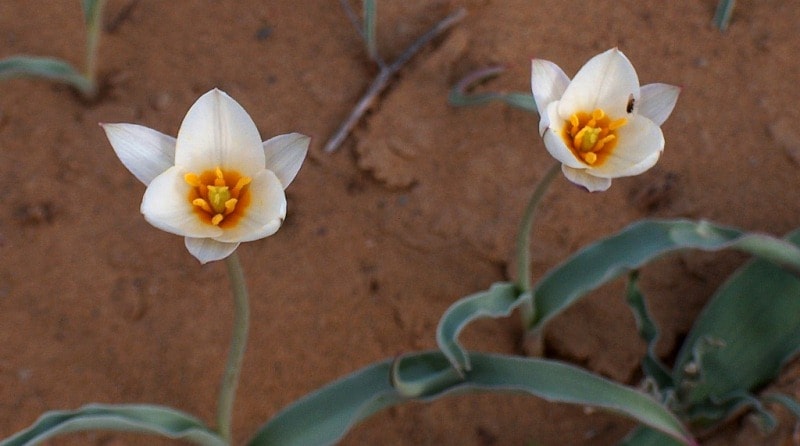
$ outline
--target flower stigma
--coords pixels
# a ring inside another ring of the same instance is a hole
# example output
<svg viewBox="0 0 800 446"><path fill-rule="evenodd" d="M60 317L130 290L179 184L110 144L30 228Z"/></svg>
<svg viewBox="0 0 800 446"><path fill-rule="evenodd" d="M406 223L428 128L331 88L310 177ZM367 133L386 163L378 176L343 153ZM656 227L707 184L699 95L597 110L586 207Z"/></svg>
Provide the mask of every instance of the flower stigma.
<svg viewBox="0 0 800 446"><path fill-rule="evenodd" d="M247 187L253 180L234 171L223 171L219 166L212 170L205 171L200 174L188 173L183 178L191 187L188 198L199 218L209 224L221 227L229 227L235 225L236 221L243 215L250 201Z"/></svg>
<svg viewBox="0 0 800 446"><path fill-rule="evenodd" d="M602 109L596 109L590 113L580 112L574 113L566 123L562 136L567 146L577 157L589 165L600 165L613 150L617 142L616 130L628 123L625 117L613 121Z"/></svg>

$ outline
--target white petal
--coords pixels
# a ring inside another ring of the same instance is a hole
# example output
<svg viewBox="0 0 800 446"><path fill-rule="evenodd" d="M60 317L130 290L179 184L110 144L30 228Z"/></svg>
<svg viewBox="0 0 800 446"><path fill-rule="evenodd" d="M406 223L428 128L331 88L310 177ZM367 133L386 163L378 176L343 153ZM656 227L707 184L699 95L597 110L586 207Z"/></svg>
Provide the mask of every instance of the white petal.
<svg viewBox="0 0 800 446"><path fill-rule="evenodd" d="M100 124L115 152L126 168L138 179L147 186L156 177L174 165L176 139L155 130L140 125L119 123L117 124Z"/></svg>
<svg viewBox="0 0 800 446"><path fill-rule="evenodd" d="M240 243L226 243L206 238L197 238L185 237L185 245L188 251L203 264L213 261L224 259L234 252Z"/></svg>
<svg viewBox="0 0 800 446"><path fill-rule="evenodd" d="M559 114L563 119L567 119L576 112L590 112L598 108L603 109L609 116L616 117L625 116L629 98L632 94L635 100L639 101L639 81L634 67L619 49L614 48L592 58L581 68L567 88L561 98L559 109Z"/></svg>
<svg viewBox="0 0 800 446"><path fill-rule="evenodd" d="M602 165L590 168L592 175L600 177L609 178L637 175L652 167L657 161L664 146L664 139L660 128L647 118L639 115L630 116L627 124L617 130L618 143L611 154Z"/></svg>
<svg viewBox="0 0 800 446"><path fill-rule="evenodd" d="M676 104L681 88L676 86L660 83L646 85L641 87L640 106L637 102L639 114L648 118L657 125L662 125L670 115Z"/></svg>
<svg viewBox="0 0 800 446"><path fill-rule="evenodd" d="M195 212L189 200L190 187L184 180L184 172L178 166L173 166L153 180L146 189L141 206L141 211L147 221L155 227L174 234L191 237L215 237L222 234L222 229L202 221Z"/></svg>
<svg viewBox="0 0 800 446"><path fill-rule="evenodd" d="M255 124L249 115L236 101L220 90L214 89L200 97L188 111L179 130L176 145L175 164L190 172L198 173L220 167L224 170L234 170L246 176L251 176L263 169L265 161L261 139Z"/></svg>
<svg viewBox="0 0 800 446"><path fill-rule="evenodd" d="M543 135L544 144L549 153L560 162L567 166L575 168L585 168L587 165L581 160L579 160L567 146L562 136L564 122L557 114L558 102L554 102L547 108L546 115L552 118L551 127L547 129Z"/></svg>
<svg viewBox="0 0 800 446"><path fill-rule="evenodd" d="M263 142L263 148L266 159L266 168L274 173L280 181L284 189L292 182L299 170L306 156L310 142L310 137L297 133L291 133L289 134L279 135Z"/></svg>
<svg viewBox="0 0 800 446"><path fill-rule="evenodd" d="M550 103L560 99L570 82L569 77L555 63L545 60L537 59L533 59L532 64L531 87L535 102L541 116Z"/></svg>
<svg viewBox="0 0 800 446"><path fill-rule="evenodd" d="M585 188L590 192L603 191L607 190L610 186L612 181L608 178L601 178L593 176L586 169L575 169L562 165L562 171L566 178L570 181Z"/></svg>
<svg viewBox="0 0 800 446"><path fill-rule="evenodd" d="M282 185L276 176L272 171L264 169L261 173L255 176L248 187L251 195L251 202L234 228L226 228L223 233L214 237L218 241L231 243L236 242L243 242L255 240L271 235L277 230L280 224L275 227L275 220L281 221L286 216L286 200Z"/></svg>

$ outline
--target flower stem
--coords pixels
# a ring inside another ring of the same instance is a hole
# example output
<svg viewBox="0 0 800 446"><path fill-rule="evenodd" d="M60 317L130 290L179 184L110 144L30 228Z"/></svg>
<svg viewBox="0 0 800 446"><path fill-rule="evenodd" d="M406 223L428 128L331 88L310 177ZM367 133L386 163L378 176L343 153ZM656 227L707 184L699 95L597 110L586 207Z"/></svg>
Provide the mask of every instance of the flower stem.
<svg viewBox="0 0 800 446"><path fill-rule="evenodd" d="M233 252L225 261L229 276L234 299L234 317L233 334L228 358L220 389L217 410L217 431L226 441L231 442L231 430L232 410L244 355L246 344L249 322L249 316L248 293L242 268L237 253Z"/></svg>
<svg viewBox="0 0 800 446"><path fill-rule="evenodd" d="M537 208L549 186L560 170L560 163L555 163L545 174L537 185L524 212L521 224L517 238L517 285L521 293L529 292L532 286L531 279L531 269L530 240L532 227ZM527 330L530 326L535 315L532 295L522 307L523 328Z"/></svg>

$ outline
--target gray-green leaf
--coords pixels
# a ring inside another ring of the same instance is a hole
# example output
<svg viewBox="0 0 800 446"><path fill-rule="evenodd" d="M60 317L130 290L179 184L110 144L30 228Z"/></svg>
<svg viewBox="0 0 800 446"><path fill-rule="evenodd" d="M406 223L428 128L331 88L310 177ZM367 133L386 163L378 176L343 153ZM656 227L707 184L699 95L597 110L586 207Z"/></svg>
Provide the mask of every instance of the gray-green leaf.
<svg viewBox="0 0 800 446"><path fill-rule="evenodd" d="M171 408L149 405L111 405L93 404L71 411L53 411L44 414L30 427L0 442L0 446L32 446L58 435L93 430L108 430L149 434L192 442L199 445L212 446L225 446L227 443L194 417Z"/></svg>

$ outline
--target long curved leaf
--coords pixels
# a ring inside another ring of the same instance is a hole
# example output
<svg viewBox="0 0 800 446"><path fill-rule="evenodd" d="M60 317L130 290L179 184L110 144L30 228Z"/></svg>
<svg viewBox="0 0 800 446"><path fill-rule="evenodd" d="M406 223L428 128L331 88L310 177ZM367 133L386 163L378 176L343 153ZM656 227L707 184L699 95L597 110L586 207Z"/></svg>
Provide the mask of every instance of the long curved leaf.
<svg viewBox="0 0 800 446"><path fill-rule="evenodd" d="M62 434L93 430L108 430L151 434L173 439L189 441L199 445L212 446L225 446L227 443L204 425L201 421L189 415L171 408L149 405L111 405L93 404L71 411L53 411L44 414L30 427L0 442L0 446L31 446Z"/></svg>
<svg viewBox="0 0 800 446"><path fill-rule="evenodd" d="M735 0L720 0L717 7L714 15L713 20L714 25L718 27L722 31L726 30L729 24L732 17L733 11L735 4Z"/></svg>
<svg viewBox="0 0 800 446"><path fill-rule="evenodd" d="M507 316L526 299L530 299L530 295L519 295L516 285L504 282L494 284L487 290L462 298L450 306L443 315L438 325L436 335L438 346L456 369L461 371L470 369L469 357L458 341L458 337L462 329L473 320L484 317L503 317Z"/></svg>
<svg viewBox="0 0 800 446"><path fill-rule="evenodd" d="M449 395L479 392L510 392L533 395L549 401L593 406L624 415L656 429L686 444L696 444L680 422L662 405L647 395L570 365L551 360L476 353L470 354L472 369L461 378L443 354L437 351L411 354L396 361L388 360L374 364L308 395L285 409L265 425L248 444L252 446L275 444L286 445L331 444L339 440L353 425L379 410L408 401L429 401Z"/></svg>
<svg viewBox="0 0 800 446"><path fill-rule="evenodd" d="M452 88L448 96L448 100L451 105L458 106L469 106L482 105L494 101L500 101L512 106L526 110L536 112L537 110L532 94L528 92L493 92L475 93L469 92L473 87L494 77L505 71L505 67L499 66L493 66L474 71L463 78Z"/></svg>
<svg viewBox="0 0 800 446"><path fill-rule="evenodd" d="M746 233L736 229L715 225L706 221L670 220L644 220L633 224L614 235L586 247L546 274L535 286L533 291L535 316L532 329L540 327L588 292L629 271L640 267L652 260L667 253L688 248L712 251L732 248L747 252L764 258L796 272L800 271L800 249L793 245L766 235Z"/></svg>
<svg viewBox="0 0 800 446"><path fill-rule="evenodd" d="M63 60L47 57L21 56L14 56L0 60L0 80L21 77L36 77L48 79L66 83L73 86L84 93L92 91L94 87L90 81L76 70L73 66Z"/></svg>

